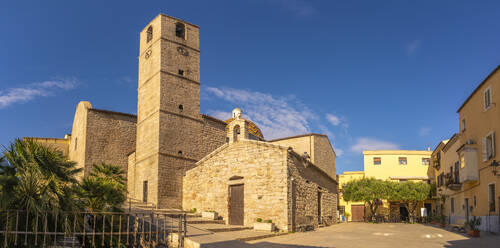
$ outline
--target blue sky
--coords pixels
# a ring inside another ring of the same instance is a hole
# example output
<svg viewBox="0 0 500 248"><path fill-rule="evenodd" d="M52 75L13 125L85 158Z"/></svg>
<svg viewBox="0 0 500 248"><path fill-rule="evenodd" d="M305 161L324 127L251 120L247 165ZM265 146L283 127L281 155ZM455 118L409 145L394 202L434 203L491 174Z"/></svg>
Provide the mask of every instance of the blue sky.
<svg viewBox="0 0 500 248"><path fill-rule="evenodd" d="M26 136L61 137L70 132L76 105L80 100L88 100L97 108L136 114L138 32L160 12L201 25L201 50L202 112L224 119L235 106L241 107L248 118L253 120L262 128L267 139L309 132L327 133L338 154L337 172L363 169L361 149L419 149L434 148L436 144L458 130L457 109L472 91L500 62L500 20L500 1L328 1L324 0L170 1L18 1L0 2L0 144L7 145L13 138Z"/></svg>

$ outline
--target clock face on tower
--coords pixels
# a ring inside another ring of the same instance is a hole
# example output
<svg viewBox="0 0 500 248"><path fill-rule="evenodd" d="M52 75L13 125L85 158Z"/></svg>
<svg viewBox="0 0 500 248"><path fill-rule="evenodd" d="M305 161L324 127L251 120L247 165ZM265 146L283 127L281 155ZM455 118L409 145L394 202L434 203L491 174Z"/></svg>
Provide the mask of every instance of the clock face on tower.
<svg viewBox="0 0 500 248"><path fill-rule="evenodd" d="M182 47L178 47L177 50L181 55L188 56L189 54L189 52L185 49Z"/></svg>
<svg viewBox="0 0 500 248"><path fill-rule="evenodd" d="M151 56L152 52L151 50L147 50L145 54L145 59L147 59Z"/></svg>

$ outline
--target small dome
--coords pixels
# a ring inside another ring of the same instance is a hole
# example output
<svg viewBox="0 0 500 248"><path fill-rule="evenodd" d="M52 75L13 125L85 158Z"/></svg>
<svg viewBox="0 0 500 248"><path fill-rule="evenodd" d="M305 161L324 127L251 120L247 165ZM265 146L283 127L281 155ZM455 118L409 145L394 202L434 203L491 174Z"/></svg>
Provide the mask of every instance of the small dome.
<svg viewBox="0 0 500 248"><path fill-rule="evenodd" d="M233 108L232 114L232 118L240 118L242 115L242 110L239 108L235 108L234 110Z"/></svg>
<svg viewBox="0 0 500 248"><path fill-rule="evenodd" d="M247 124L247 131L252 135L257 137L258 138L263 140L265 138L264 137L261 131L257 125L251 121L246 119L244 119L245 121ZM239 108L235 108L232 112L232 118L225 120L225 123L229 124L230 123L234 120L237 119L243 119L241 116L242 116L242 110ZM226 132L229 133L229 127L226 127Z"/></svg>

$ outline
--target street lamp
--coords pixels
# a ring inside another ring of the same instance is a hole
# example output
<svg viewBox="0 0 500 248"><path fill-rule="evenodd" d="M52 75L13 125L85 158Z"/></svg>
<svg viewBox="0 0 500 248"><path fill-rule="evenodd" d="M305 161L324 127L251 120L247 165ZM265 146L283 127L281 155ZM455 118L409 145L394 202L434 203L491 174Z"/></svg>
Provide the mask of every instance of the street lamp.
<svg viewBox="0 0 500 248"><path fill-rule="evenodd" d="M493 160L490 165L491 166L493 167L493 171L492 171L494 175L498 175L497 174L499 171L497 169L498 166L500 165L499 162L498 162L495 160Z"/></svg>

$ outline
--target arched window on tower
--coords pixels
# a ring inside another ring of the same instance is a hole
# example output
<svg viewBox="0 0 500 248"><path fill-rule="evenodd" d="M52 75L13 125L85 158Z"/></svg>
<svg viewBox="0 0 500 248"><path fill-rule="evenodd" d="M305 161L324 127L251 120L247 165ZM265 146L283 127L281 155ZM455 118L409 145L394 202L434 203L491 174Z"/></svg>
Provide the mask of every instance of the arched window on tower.
<svg viewBox="0 0 500 248"><path fill-rule="evenodd" d="M233 133L233 142L234 142L238 141L238 137L240 133L240 127L241 126L238 125L234 126Z"/></svg>
<svg viewBox="0 0 500 248"><path fill-rule="evenodd" d="M149 27L147 30L147 42L150 42L152 40L153 36L153 28L154 27L150 26Z"/></svg>
<svg viewBox="0 0 500 248"><path fill-rule="evenodd" d="M186 39L185 25L182 23L176 23L176 27L175 32L176 30L176 36L181 38Z"/></svg>

